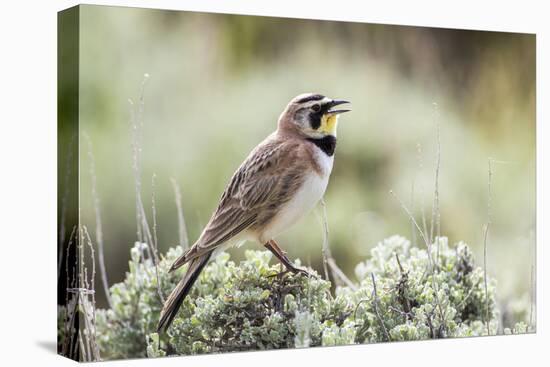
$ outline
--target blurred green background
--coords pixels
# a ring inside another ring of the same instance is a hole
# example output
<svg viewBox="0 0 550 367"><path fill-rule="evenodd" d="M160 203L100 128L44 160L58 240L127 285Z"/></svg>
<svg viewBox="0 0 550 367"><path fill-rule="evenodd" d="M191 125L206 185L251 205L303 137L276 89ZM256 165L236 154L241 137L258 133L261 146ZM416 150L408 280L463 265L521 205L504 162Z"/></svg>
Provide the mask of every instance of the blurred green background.
<svg viewBox="0 0 550 367"><path fill-rule="evenodd" d="M144 73L150 74L144 90L142 165L143 196L150 221L151 177L155 174L159 240L161 253L178 244L177 214L170 178L176 179L182 190L184 212L191 243L196 239L209 218L229 178L252 148L275 129L279 114L291 98L303 92L315 92L352 101L352 112L342 116L334 170L326 195L331 248L336 261L352 279L355 266L379 240L397 233L412 239L411 223L389 191L393 189L420 219L422 205L430 220L434 185L438 123L440 128L441 155L440 186L441 227L452 243L462 240L474 247L479 265L483 259L483 225L487 221L488 157L501 161L493 164L491 215L492 219L488 251L488 270L498 281L499 300L506 306L529 298L531 269L535 256L535 35L427 28L95 6L81 6L80 21L80 131L88 134L92 140L106 251L106 265L110 283L122 281L136 233L129 99L138 101ZM290 255L322 272L322 226L313 213L278 240ZM93 229L95 224L87 144L80 142L81 221ZM230 251L235 260L240 258L244 249L257 246L250 244ZM98 307L106 307L103 291L98 291Z"/></svg>

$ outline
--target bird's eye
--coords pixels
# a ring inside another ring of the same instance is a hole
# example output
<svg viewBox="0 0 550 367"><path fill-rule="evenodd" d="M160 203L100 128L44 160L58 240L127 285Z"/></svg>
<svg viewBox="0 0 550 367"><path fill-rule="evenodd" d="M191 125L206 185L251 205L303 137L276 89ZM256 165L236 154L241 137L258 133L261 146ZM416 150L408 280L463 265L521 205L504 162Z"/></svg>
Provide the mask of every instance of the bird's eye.
<svg viewBox="0 0 550 367"><path fill-rule="evenodd" d="M315 105L311 105L313 106L311 107L314 112L319 112L321 110L321 106L318 104L313 104Z"/></svg>

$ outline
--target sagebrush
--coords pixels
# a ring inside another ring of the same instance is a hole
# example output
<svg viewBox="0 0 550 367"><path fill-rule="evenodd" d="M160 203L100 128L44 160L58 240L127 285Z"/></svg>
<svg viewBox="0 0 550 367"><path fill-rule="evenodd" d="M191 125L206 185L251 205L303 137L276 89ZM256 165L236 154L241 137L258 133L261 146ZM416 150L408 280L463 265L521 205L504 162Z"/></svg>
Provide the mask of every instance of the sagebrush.
<svg viewBox="0 0 550 367"><path fill-rule="evenodd" d="M280 274L281 266L271 259L271 253L262 251L246 251L246 259L236 264L227 253L221 254L205 268L168 331L160 335L155 332L161 307L159 292L166 295L172 290L186 269L168 273L169 266L183 251L179 247L170 249L155 268L154 263L145 254L147 245L139 242L132 249L128 272L124 281L109 288L113 304L111 309L97 311L97 337L102 359L149 357L284 348L321 346L487 335L488 329L492 335L498 332L498 316L495 281L489 278L486 298L483 270L475 264L473 255L468 246L461 242L449 247L446 237L436 239L429 258L427 250L412 246L408 240L399 235L384 240L371 250L370 257L359 263L355 268L356 284L331 290L331 283L310 270L315 276ZM519 324L512 330L505 329L505 333L529 331L526 324Z"/></svg>

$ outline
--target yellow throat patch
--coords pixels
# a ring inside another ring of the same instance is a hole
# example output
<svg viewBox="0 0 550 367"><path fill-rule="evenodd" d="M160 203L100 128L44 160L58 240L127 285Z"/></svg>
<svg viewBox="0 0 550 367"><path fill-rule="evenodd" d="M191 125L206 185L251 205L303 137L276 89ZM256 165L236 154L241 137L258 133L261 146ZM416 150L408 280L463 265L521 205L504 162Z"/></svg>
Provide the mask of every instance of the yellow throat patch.
<svg viewBox="0 0 550 367"><path fill-rule="evenodd" d="M321 119L321 125L318 130L322 132L327 135L337 136L336 135L337 128L338 122L338 115L328 114L330 115L323 115Z"/></svg>

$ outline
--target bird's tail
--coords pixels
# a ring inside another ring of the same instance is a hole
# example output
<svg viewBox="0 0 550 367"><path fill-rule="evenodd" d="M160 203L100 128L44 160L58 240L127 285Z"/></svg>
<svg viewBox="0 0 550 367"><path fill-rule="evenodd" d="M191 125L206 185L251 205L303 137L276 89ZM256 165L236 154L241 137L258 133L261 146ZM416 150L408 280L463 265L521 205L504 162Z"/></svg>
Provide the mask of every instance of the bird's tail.
<svg viewBox="0 0 550 367"><path fill-rule="evenodd" d="M200 256L191 260L187 271L182 279L171 293L165 302L162 310L157 328L158 332L166 331L172 322L185 298L190 291L193 285L211 256L211 252L202 256Z"/></svg>

